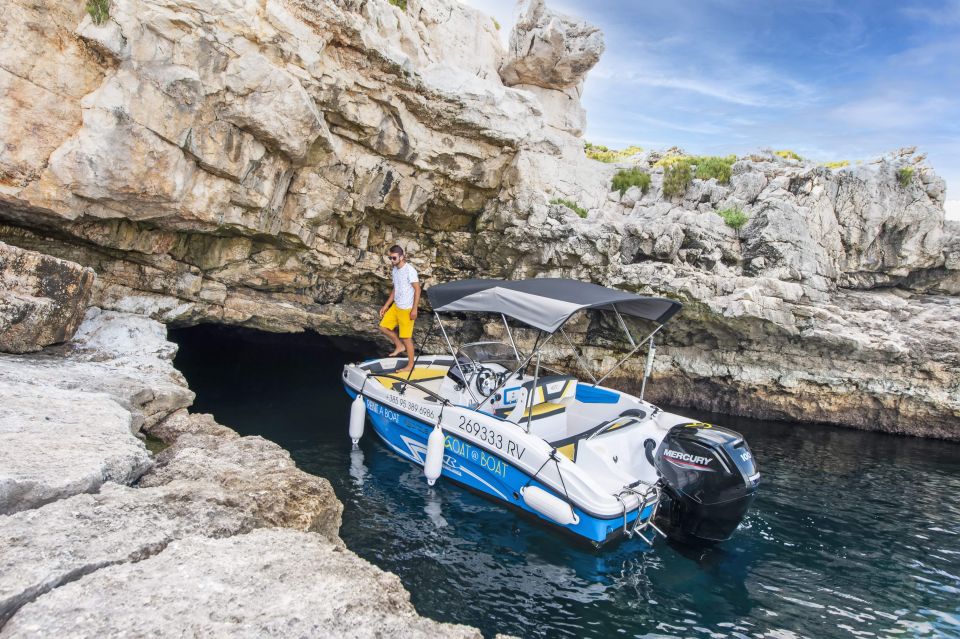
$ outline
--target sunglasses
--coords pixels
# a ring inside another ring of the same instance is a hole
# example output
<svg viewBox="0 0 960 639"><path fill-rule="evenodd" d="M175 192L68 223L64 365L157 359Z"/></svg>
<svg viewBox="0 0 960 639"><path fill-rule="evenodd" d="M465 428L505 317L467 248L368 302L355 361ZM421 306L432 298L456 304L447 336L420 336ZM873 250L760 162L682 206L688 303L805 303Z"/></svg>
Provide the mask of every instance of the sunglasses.
<svg viewBox="0 0 960 639"><path fill-rule="evenodd" d="M400 256L390 255L388 259L392 262L397 262L401 259Z"/></svg>

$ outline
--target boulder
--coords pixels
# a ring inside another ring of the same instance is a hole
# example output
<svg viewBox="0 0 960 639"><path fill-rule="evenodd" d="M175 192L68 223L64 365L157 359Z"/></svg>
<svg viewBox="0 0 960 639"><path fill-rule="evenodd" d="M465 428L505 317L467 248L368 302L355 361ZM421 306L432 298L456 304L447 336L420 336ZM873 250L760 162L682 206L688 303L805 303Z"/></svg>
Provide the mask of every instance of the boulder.
<svg viewBox="0 0 960 639"><path fill-rule="evenodd" d="M37 351L48 345L62 342L71 338L82 320L93 291L94 271L68 261L9 245L0 242L0 352L23 353Z"/></svg>
<svg viewBox="0 0 960 639"><path fill-rule="evenodd" d="M172 540L191 535L219 537L251 530L256 523L243 500L227 493L212 483L174 482L163 487L140 489L106 483L98 494L76 495L35 509L0 517L0 537L6 541L0 547L0 626L20 607L48 591L109 565L141 560L163 550Z"/></svg>
<svg viewBox="0 0 960 639"><path fill-rule="evenodd" d="M181 434L172 446L157 454L157 467L138 484L143 487L161 486L180 480L214 483L237 501L246 503L260 525L310 530L325 537L330 543L341 544L339 536L342 508L327 480L299 471L285 449L260 437L226 437L208 434ZM209 433L209 424L204 420L200 422Z"/></svg>
<svg viewBox="0 0 960 639"><path fill-rule="evenodd" d="M163 552L139 562L110 566L57 589L22 607L0 631L1 638L48 636L72 637L153 635L159 631L168 636L299 637L403 637L431 639L437 636L478 639L483 635L476 629L419 618L399 579L316 535L288 530L264 529L223 539L189 537L171 542Z"/></svg>
<svg viewBox="0 0 960 639"><path fill-rule="evenodd" d="M499 73L505 85L512 86L521 84L534 85L549 89L564 89L579 85L597 62L604 50L603 34L599 29L583 20L563 15L547 9L544 0L525 0L518 8L518 19L511 32L507 54Z"/></svg>
<svg viewBox="0 0 960 639"><path fill-rule="evenodd" d="M105 394L57 389L34 378L25 383L13 380L26 377L27 370L15 370L11 377L0 372L0 471L0 514L9 514L81 493L94 492L107 482L132 483L151 467L151 459L144 445L131 431L133 421L131 413Z"/></svg>

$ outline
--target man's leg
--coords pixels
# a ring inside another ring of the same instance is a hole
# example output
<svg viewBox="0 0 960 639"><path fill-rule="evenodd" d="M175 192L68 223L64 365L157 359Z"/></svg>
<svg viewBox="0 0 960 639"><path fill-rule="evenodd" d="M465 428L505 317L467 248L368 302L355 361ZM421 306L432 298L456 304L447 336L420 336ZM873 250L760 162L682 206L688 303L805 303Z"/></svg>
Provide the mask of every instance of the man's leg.
<svg viewBox="0 0 960 639"><path fill-rule="evenodd" d="M408 362L406 366L400 372L407 372L413 370L415 356L413 338L402 338L403 345L405 349Z"/></svg>
<svg viewBox="0 0 960 639"><path fill-rule="evenodd" d="M389 357L394 357L400 354L404 351L404 346L399 339L397 331L389 329L383 326L379 326L379 330L390 339L394 346L394 350L389 355Z"/></svg>
<svg viewBox="0 0 960 639"><path fill-rule="evenodd" d="M412 370L414 366L414 350L413 335L414 321L409 317L410 309L398 309L397 313L399 332L399 336L405 349L408 361L406 366L401 371L406 372Z"/></svg>

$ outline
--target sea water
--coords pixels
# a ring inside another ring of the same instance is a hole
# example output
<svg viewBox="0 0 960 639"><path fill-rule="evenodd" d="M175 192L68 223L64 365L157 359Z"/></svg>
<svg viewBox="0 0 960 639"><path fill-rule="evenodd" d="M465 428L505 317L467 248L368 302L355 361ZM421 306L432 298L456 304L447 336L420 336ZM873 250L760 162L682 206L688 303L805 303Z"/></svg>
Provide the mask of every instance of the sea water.
<svg viewBox="0 0 960 639"><path fill-rule="evenodd" d="M200 327L172 332L181 349L175 362L198 396L193 411L207 412L244 435L261 435L285 447L302 470L328 478L344 506L341 536L352 551L401 578L421 616L479 627L487 637L499 632L525 637L960 637L960 445L836 428L706 417L744 433L762 473L760 491L748 516L730 541L711 548L690 548L657 541L651 549L635 538L598 552L585 548L523 516L442 480L429 489L420 469L395 455L378 441L369 424L359 448L353 450L347 435L349 400L341 385L342 364L386 352L381 344L350 344L305 336L273 336L235 329Z"/></svg>

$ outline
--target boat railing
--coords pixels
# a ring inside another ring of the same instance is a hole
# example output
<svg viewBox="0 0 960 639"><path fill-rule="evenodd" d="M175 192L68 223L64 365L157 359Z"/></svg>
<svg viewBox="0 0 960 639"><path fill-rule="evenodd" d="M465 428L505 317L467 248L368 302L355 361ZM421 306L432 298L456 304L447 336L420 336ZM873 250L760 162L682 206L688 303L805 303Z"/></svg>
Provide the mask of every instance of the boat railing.
<svg viewBox="0 0 960 639"><path fill-rule="evenodd" d="M387 378L401 382L405 386L409 385L429 396L433 398L441 404L448 404L450 401L420 384L406 377L396 375L388 373L374 373L368 372L368 377L371 376L379 378ZM402 395L405 388L398 391Z"/></svg>

